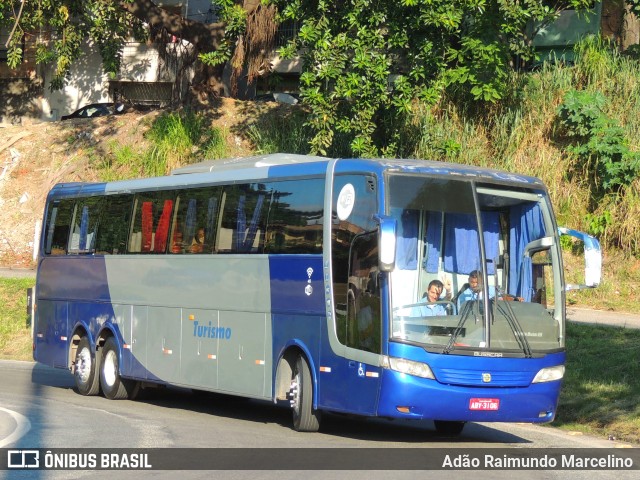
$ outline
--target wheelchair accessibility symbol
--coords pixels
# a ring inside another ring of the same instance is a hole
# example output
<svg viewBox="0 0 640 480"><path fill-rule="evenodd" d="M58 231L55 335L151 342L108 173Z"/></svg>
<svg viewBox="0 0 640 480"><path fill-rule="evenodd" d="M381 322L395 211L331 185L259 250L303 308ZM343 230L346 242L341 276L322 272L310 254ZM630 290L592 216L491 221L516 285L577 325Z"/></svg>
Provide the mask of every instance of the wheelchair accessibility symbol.
<svg viewBox="0 0 640 480"><path fill-rule="evenodd" d="M361 363L359 363L358 368L358 375L359 377L363 377L365 376L365 372L364 365Z"/></svg>

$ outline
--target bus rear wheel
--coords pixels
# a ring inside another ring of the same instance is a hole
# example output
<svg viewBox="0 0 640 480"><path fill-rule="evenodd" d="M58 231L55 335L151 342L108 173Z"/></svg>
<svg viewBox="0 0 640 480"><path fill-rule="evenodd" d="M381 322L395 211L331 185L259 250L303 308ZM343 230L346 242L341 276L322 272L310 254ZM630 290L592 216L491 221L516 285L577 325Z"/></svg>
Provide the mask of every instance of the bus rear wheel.
<svg viewBox="0 0 640 480"><path fill-rule="evenodd" d="M298 355L292 370L292 378L289 395L291 405L293 413L293 422L295 431L308 432L313 432L318 431L320 422L320 412L313 409L313 384L309 366L304 356Z"/></svg>
<svg viewBox="0 0 640 480"><path fill-rule="evenodd" d="M100 389L99 376L100 369L99 364L100 355L93 354L89 340L86 336L83 336L78 343L74 365L74 378L77 390L82 395L89 396L98 394Z"/></svg>
<svg viewBox="0 0 640 480"><path fill-rule="evenodd" d="M100 385L106 398L113 400L128 399L134 399L139 389L139 384L137 381L121 378L119 371L119 365L118 348L116 342L113 337L109 337L106 341L102 349L102 356L100 372Z"/></svg>
<svg viewBox="0 0 640 480"><path fill-rule="evenodd" d="M438 434L448 437L454 437L460 435L466 423L467 422L461 421L449 421L435 420L434 423L435 428Z"/></svg>

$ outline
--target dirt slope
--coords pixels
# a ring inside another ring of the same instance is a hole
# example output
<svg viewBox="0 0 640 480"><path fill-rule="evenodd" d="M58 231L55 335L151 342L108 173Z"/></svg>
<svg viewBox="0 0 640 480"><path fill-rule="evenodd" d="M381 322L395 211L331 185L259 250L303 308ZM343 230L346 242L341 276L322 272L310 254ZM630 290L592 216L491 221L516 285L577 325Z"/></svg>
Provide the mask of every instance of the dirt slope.
<svg viewBox="0 0 640 480"><path fill-rule="evenodd" d="M77 119L60 122L35 123L19 126L0 126L0 267L34 267L33 252L34 233L41 220L47 193L52 186L59 182L98 181L94 166L110 156L109 147L114 142L131 145L138 149L142 148L146 142L144 134L160 111L144 113L127 113L123 115L90 119ZM229 156L239 156L251 154L251 147L245 137L246 126L267 114L283 107L273 103L241 102L229 99L220 99L204 113L213 126L220 127L227 136Z"/></svg>

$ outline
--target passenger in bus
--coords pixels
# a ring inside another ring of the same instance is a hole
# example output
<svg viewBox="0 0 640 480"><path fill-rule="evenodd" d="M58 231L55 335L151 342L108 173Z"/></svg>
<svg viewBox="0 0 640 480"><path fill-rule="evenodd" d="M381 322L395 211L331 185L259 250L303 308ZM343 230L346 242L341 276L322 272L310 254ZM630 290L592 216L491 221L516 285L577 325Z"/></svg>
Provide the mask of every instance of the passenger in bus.
<svg viewBox="0 0 640 480"><path fill-rule="evenodd" d="M482 274L477 270L475 270L469 273L468 283L464 284L461 290L456 297L456 303L459 310L464 302L472 300L482 300ZM523 301L523 298L514 296L502 292L498 297L499 300L516 301ZM490 285L489 288L489 298L491 299L496 296L496 290L494 286Z"/></svg>
<svg viewBox="0 0 640 480"><path fill-rule="evenodd" d="M182 253L183 243L183 236L182 232L178 231L174 231L173 238L171 248L171 253Z"/></svg>
<svg viewBox="0 0 640 480"><path fill-rule="evenodd" d="M192 242L191 247L191 253L202 253L204 248L205 236L205 232L204 228L199 228Z"/></svg>
<svg viewBox="0 0 640 480"><path fill-rule="evenodd" d="M473 270L468 277L468 282L464 284L455 299L459 310L463 303L472 300L478 300L482 299L482 278L481 273L477 270ZM495 297L495 287L489 285L489 298Z"/></svg>

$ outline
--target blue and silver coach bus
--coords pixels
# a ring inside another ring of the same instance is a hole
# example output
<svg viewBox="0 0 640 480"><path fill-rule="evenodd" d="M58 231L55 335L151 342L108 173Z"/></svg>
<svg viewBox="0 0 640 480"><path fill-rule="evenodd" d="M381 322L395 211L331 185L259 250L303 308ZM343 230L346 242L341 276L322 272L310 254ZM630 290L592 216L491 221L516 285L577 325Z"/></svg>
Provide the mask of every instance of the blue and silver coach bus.
<svg viewBox="0 0 640 480"><path fill-rule="evenodd" d="M296 431L317 431L322 412L339 412L376 417L433 420L439 433L459 434L466 422L549 422L555 417L565 364L565 290L559 234L546 187L536 178L493 170L431 161L340 159L280 154L195 164L163 177L102 183L56 184L47 197L38 261L34 329L34 358L41 363L73 371L78 393L117 399L133 398L142 386L172 385L290 404ZM600 250L597 240L583 235L586 265L584 286L596 286L600 278ZM425 294L435 285L435 299Z"/></svg>

